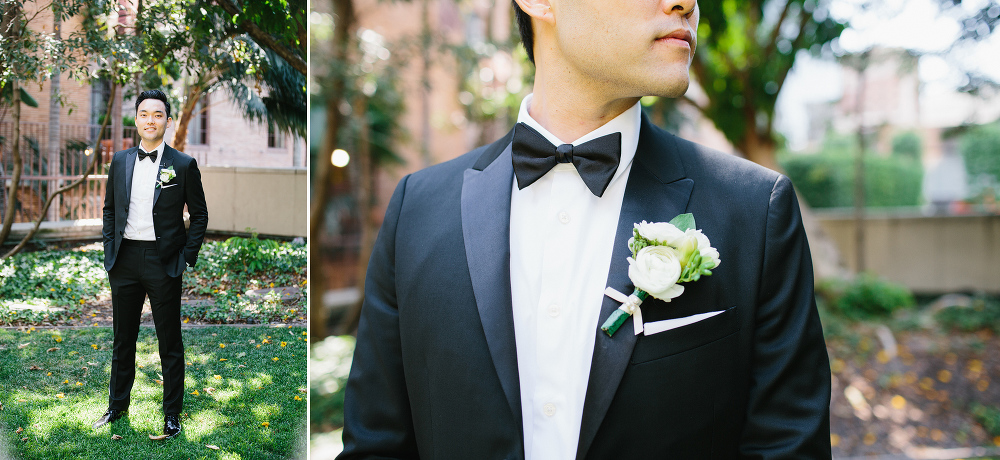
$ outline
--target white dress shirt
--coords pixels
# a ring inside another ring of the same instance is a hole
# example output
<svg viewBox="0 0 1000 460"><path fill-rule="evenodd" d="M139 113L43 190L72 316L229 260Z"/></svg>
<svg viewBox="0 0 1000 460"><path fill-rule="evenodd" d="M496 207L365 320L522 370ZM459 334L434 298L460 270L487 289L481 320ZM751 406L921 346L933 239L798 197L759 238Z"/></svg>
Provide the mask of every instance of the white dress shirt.
<svg viewBox="0 0 1000 460"><path fill-rule="evenodd" d="M595 339L598 329L613 247L628 176L637 145L642 108L637 104L599 128L572 142L577 145L604 135L621 132L621 159L618 169L602 197L593 195L572 164L559 164L531 185L519 191L515 178L512 188L510 223L510 267L514 325L521 395L525 453L527 460L570 460L575 458ZM532 95L527 95L521 105L517 121L526 123L555 145L565 144L530 117L528 109Z"/></svg>
<svg viewBox="0 0 1000 460"><path fill-rule="evenodd" d="M165 142L161 141L155 150L157 154L155 162L150 157L140 161L136 154L132 180L131 193L124 235L126 239L136 240L155 241L156 237L154 232L152 211L156 182L158 178L159 166L163 156ZM140 145L139 149L145 151Z"/></svg>

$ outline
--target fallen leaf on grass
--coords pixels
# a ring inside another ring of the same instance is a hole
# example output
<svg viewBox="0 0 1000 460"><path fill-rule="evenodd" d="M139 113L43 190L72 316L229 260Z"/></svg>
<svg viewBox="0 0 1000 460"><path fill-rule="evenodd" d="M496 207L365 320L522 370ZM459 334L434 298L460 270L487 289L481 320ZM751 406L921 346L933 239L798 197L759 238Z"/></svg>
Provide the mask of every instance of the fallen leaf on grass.
<svg viewBox="0 0 1000 460"><path fill-rule="evenodd" d="M247 367L247 366L243 364L239 364L237 368L237 369L245 367Z"/></svg>
<svg viewBox="0 0 1000 460"><path fill-rule="evenodd" d="M214 450L219 450L221 449L217 446L213 445L206 445L207 448Z"/></svg>
<svg viewBox="0 0 1000 460"><path fill-rule="evenodd" d="M24 431L23 427L18 427L15 433L19 434L23 432Z"/></svg>
<svg viewBox="0 0 1000 460"><path fill-rule="evenodd" d="M149 439L152 440L163 440L167 438L167 435L160 435L156 436L152 435L149 435Z"/></svg>
<svg viewBox="0 0 1000 460"><path fill-rule="evenodd" d="M46 350L47 352L51 352L56 351L60 349L60 347L53 347Z"/></svg>
<svg viewBox="0 0 1000 460"><path fill-rule="evenodd" d="M204 389L206 393L211 395L214 394L215 388L211 387L206 387L202 389Z"/></svg>
<svg viewBox="0 0 1000 460"><path fill-rule="evenodd" d="M119 435L115 434L110 438L113 440L118 440L123 439L123 437Z"/></svg>
<svg viewBox="0 0 1000 460"><path fill-rule="evenodd" d="M87 364L92 365L98 365L101 363L99 362L87 362ZM141 365L138 367L142 367Z"/></svg>
<svg viewBox="0 0 1000 460"><path fill-rule="evenodd" d="M189 393L189 394L193 395L198 396L199 394L198 390L194 390L193 392Z"/></svg>
<svg viewBox="0 0 1000 460"><path fill-rule="evenodd" d="M163 381L161 380L155 380L156 383L162 386L163 385Z"/></svg>
<svg viewBox="0 0 1000 460"><path fill-rule="evenodd" d="M32 344L33 343L29 342L27 343L19 344L18 347L18 349L22 349Z"/></svg>
<svg viewBox="0 0 1000 460"><path fill-rule="evenodd" d="M23 442L27 442L28 441L28 437L24 437L20 440Z"/></svg>
<svg viewBox="0 0 1000 460"><path fill-rule="evenodd" d="M33 365L29 367L29 370L42 370L42 368L36 365Z"/></svg>
<svg viewBox="0 0 1000 460"><path fill-rule="evenodd" d="M242 352L237 355L237 358L241 358L247 355L246 354L245 352Z"/></svg>

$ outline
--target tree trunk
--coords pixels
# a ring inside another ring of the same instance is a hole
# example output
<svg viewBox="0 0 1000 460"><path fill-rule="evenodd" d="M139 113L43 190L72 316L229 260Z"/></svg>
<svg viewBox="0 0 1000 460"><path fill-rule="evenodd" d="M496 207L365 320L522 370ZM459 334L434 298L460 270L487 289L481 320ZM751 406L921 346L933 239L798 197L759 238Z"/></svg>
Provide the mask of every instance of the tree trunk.
<svg viewBox="0 0 1000 460"><path fill-rule="evenodd" d="M812 212L808 204L801 195L797 196L803 223L809 242L816 279L835 278L844 278L848 276L848 271L844 263L837 245L823 229L819 221ZM738 146L747 158L756 163L783 174L784 172L776 160L774 143L768 140L762 140L752 133Z"/></svg>
<svg viewBox="0 0 1000 460"><path fill-rule="evenodd" d="M193 117L194 111L202 94L202 90L200 84L195 84L188 87L186 97L180 113L175 123L175 131L172 139L170 145L178 151L185 151L188 131L188 125Z"/></svg>
<svg viewBox="0 0 1000 460"><path fill-rule="evenodd" d="M325 274L322 268L322 252L318 245L321 240L332 173L331 154L338 144L339 130L343 122L343 116L340 111L340 105L344 97L346 72L348 53L355 19L354 15L353 0L334 0L335 17L341 21L335 26L335 61L338 65L331 83L331 89L326 100L327 121L321 147L317 154L315 181L312 188L313 194L310 212L310 223L309 236L311 248L309 255L312 272L310 278L310 334L314 341L321 340L327 336L327 314L323 299L325 291Z"/></svg>
<svg viewBox="0 0 1000 460"><path fill-rule="evenodd" d="M122 116L123 92L117 83L112 84L112 96L113 105L107 117L110 117L110 124L112 128L112 138L111 147L112 152L123 150L123 144L124 130Z"/></svg>
<svg viewBox="0 0 1000 460"><path fill-rule="evenodd" d="M12 135L13 139L11 151L14 162L11 183L7 195L6 210L3 222L2 228L0 228L0 245L8 238L15 216L15 206L17 202L16 196L18 191L19 183L23 168L23 162L19 151L21 138L20 129L21 106L20 91L17 79L13 78L10 81L12 92Z"/></svg>
<svg viewBox="0 0 1000 460"><path fill-rule="evenodd" d="M61 124L60 120L61 110L59 101L61 85L61 73L57 70L51 74L50 85L48 140L47 146L49 175L54 176L61 175ZM60 198L57 196L54 202L55 206L51 207L47 217L51 221L58 221L61 207ZM57 13L53 21L54 39L61 40L61 26ZM49 185L50 192L59 188L58 180L50 180Z"/></svg>
<svg viewBox="0 0 1000 460"><path fill-rule="evenodd" d="M95 153L92 157L82 176L73 182L52 192L45 202L39 217L35 222L33 226L16 246L6 253L0 259L4 259L16 254L21 251L34 236L38 230L46 212L55 200L60 197L65 192L79 186L85 182L92 171L96 171L96 165L103 156L99 153ZM100 126L94 148L94 152L99 152L101 140L102 136L110 121L110 117L105 117L104 121ZM112 97L109 101L108 111L113 104L117 86L112 86ZM20 160L18 155L15 159Z"/></svg>
<svg viewBox="0 0 1000 460"><path fill-rule="evenodd" d="M359 177L356 196L357 200L357 207L361 224L361 241L356 276L358 287L363 293L367 273L368 263L372 250L377 227L372 219L374 187L372 160L370 150L370 125L367 116L367 101L364 96L359 96L355 104L355 116L362 121L359 132L358 147L356 154ZM364 299L363 294L340 324L338 333L345 334L354 332L358 324Z"/></svg>

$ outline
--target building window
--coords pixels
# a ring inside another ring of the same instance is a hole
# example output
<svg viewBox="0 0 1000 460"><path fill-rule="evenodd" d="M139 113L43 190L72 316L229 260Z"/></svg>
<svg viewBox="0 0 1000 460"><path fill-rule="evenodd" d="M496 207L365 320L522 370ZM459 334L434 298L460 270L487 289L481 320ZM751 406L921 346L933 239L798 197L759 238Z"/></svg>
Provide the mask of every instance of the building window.
<svg viewBox="0 0 1000 460"><path fill-rule="evenodd" d="M188 131L188 144L193 145L208 145L208 130L209 126L208 115L209 110L204 98L198 101L193 112L193 117L189 124Z"/></svg>
<svg viewBox="0 0 1000 460"><path fill-rule="evenodd" d="M273 125L268 124L268 148L283 148L285 147L284 143L285 139L283 134L277 131Z"/></svg>

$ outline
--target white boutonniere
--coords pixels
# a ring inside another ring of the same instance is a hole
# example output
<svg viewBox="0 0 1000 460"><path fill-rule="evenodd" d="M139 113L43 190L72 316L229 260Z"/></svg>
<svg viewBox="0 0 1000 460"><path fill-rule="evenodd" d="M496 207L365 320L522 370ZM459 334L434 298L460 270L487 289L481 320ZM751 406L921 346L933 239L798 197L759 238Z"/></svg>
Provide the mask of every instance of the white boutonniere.
<svg viewBox="0 0 1000 460"><path fill-rule="evenodd" d="M628 258L629 266L628 275L634 286L634 292L628 296L608 286L604 294L622 303L621 307L613 312L600 328L611 337L629 316L634 316L634 329L636 336L643 331L640 306L643 301L650 296L667 302L683 293L685 288L680 283L696 281L702 276L710 276L712 270L720 264L719 252L711 246L709 239L696 227L693 214L688 213L677 216L669 222L648 223L644 221L634 224L633 237L627 242L633 256Z"/></svg>
<svg viewBox="0 0 1000 460"><path fill-rule="evenodd" d="M174 170L172 164L170 167L164 168L159 171L159 179L156 184L156 188L159 188L177 176Z"/></svg>

